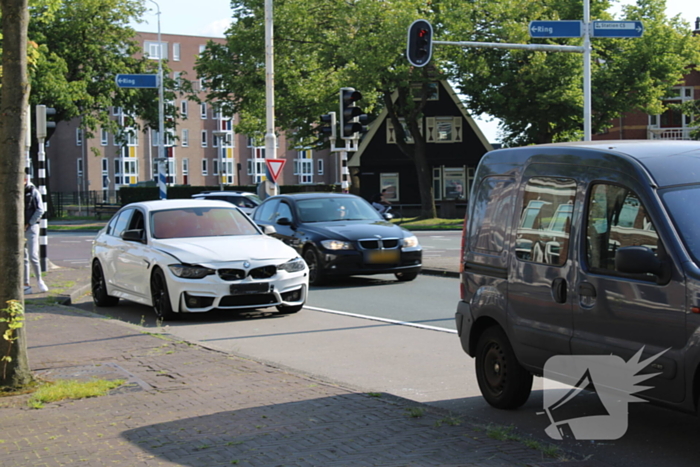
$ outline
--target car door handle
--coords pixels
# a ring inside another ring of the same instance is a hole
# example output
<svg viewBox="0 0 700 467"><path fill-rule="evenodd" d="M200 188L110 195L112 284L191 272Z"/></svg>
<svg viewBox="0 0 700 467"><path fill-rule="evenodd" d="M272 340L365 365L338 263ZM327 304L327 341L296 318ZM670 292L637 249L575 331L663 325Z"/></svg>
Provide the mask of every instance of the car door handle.
<svg viewBox="0 0 700 467"><path fill-rule="evenodd" d="M567 299L567 281L563 278L556 278L552 283L552 294L555 302L560 303L566 303Z"/></svg>
<svg viewBox="0 0 700 467"><path fill-rule="evenodd" d="M595 288L592 283L584 282L580 284L579 285L578 292L580 296L585 296L593 298L597 298L597 293Z"/></svg>

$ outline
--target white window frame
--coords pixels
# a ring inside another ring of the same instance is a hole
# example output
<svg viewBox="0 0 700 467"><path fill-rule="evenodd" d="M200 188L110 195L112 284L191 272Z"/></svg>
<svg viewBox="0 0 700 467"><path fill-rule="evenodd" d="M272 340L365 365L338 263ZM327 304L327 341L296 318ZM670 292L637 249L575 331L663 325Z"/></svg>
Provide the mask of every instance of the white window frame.
<svg viewBox="0 0 700 467"><path fill-rule="evenodd" d="M322 159L318 159L317 162L317 174L320 176L324 175L324 160Z"/></svg>
<svg viewBox="0 0 700 467"><path fill-rule="evenodd" d="M180 112L181 116L186 117L188 116L188 101L186 100L182 100L180 104Z"/></svg>
<svg viewBox="0 0 700 467"><path fill-rule="evenodd" d="M207 117L208 111L206 102L202 102L201 104L200 102L200 115L201 119L207 119Z"/></svg>
<svg viewBox="0 0 700 467"><path fill-rule="evenodd" d="M83 142L83 136L82 129L80 128L76 128L76 146L82 146Z"/></svg>
<svg viewBox="0 0 700 467"><path fill-rule="evenodd" d="M208 174L208 160L204 158L201 161L201 173L203 176L207 176Z"/></svg>
<svg viewBox="0 0 700 467"><path fill-rule="evenodd" d="M201 143L201 147L205 148L208 147L208 131L206 130L202 130L201 133L201 137L200 139Z"/></svg>
<svg viewBox="0 0 700 467"><path fill-rule="evenodd" d="M180 61L180 51L181 53L180 43L173 43L173 60L176 61Z"/></svg>
<svg viewBox="0 0 700 467"><path fill-rule="evenodd" d="M181 146L184 147L189 147L189 129L182 129L181 132Z"/></svg>
<svg viewBox="0 0 700 467"><path fill-rule="evenodd" d="M109 133L106 129L102 128L101 129L100 138L100 142L102 146L107 146L109 142Z"/></svg>

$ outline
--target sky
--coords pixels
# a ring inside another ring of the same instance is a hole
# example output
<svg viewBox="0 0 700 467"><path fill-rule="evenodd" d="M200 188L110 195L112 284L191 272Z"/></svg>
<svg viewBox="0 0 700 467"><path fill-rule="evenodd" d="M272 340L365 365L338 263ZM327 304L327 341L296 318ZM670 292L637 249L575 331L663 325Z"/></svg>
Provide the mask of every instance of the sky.
<svg viewBox="0 0 700 467"><path fill-rule="evenodd" d="M160 21L161 33L216 37L222 37L230 22L231 15L230 0L176 0L160 0L156 3L161 7L161 16ZM693 9L687 0L666 0L668 17L680 14L693 28L696 17L700 17L700 5ZM142 18L145 22L131 25L138 31L156 33L158 28L157 10L152 0L146 0L145 4L150 10ZM490 142L498 142L497 128L498 122L486 115L474 117L482 131ZM621 5L636 3L632 0L620 0ZM196 6L196 12L192 8L193 2Z"/></svg>

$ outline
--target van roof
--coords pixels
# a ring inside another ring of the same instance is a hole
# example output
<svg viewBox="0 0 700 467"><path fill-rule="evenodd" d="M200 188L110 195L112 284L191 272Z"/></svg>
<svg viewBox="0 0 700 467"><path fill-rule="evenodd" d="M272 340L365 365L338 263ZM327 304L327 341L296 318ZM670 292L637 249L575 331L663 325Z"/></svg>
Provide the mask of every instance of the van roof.
<svg viewBox="0 0 700 467"><path fill-rule="evenodd" d="M557 143L529 146L518 148L509 148L492 151L483 157L491 163L523 166L528 162L554 163L561 162L560 156L576 157L575 164L590 165L605 169L646 172L659 187L693 183L700 183L700 141L658 140L608 140L597 141Z"/></svg>

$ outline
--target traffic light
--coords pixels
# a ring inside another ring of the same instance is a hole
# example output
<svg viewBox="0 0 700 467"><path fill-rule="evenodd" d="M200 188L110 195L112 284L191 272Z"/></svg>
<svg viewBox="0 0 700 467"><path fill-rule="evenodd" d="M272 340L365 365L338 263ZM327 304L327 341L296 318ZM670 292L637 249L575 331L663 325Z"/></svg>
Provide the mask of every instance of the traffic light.
<svg viewBox="0 0 700 467"><path fill-rule="evenodd" d="M407 56L409 62L416 67L422 67L428 64L431 58L432 52L432 44L433 32L431 24L428 21L420 19L413 22L409 28L408 33Z"/></svg>
<svg viewBox="0 0 700 467"><path fill-rule="evenodd" d="M336 112L330 112L330 113L319 116L322 123L320 130L323 135L329 135L332 142L336 142L335 141L337 137L336 130Z"/></svg>
<svg viewBox="0 0 700 467"><path fill-rule="evenodd" d="M357 133L364 130L364 125L367 121L367 116L356 106L356 102L362 99L362 94L353 88L341 88L340 93L340 130L342 139L354 139L358 137Z"/></svg>
<svg viewBox="0 0 700 467"><path fill-rule="evenodd" d="M37 139L49 140L56 127L56 122L47 120L47 117L56 115L56 109L48 107L44 105L37 105L35 109L36 129Z"/></svg>

